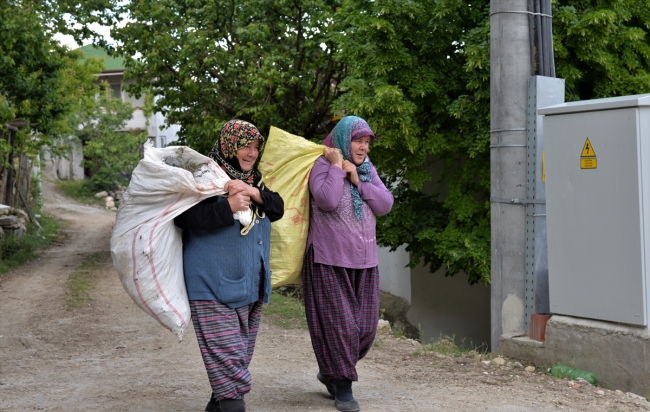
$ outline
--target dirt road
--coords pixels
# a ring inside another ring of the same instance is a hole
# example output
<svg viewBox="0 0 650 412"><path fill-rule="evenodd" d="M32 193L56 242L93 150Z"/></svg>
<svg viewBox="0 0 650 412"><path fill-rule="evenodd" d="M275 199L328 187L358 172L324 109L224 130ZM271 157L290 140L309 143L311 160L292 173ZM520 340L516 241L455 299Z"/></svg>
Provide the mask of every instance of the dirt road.
<svg viewBox="0 0 650 412"><path fill-rule="evenodd" d="M45 184L45 212L69 220L66 239L41 254L38 259L0 278L0 411L203 411L209 397L210 390L191 327L182 342L137 307L123 289L110 259L109 240L115 214L96 207L84 206L55 192ZM455 357L438 354L425 356L413 354L419 346L416 342L395 338L386 330L379 335L373 350L359 365L360 382L353 387L363 411L612 411L650 410L647 401L619 392L555 379L542 372L526 372L522 367L501 365L480 356ZM327 397L324 387L314 378L317 370L307 330L286 330L263 320L252 367L253 389L246 399L250 411L335 411L332 400ZM77 308L66 307L65 284L74 274L87 269L90 261L96 284L91 293L92 300Z"/></svg>

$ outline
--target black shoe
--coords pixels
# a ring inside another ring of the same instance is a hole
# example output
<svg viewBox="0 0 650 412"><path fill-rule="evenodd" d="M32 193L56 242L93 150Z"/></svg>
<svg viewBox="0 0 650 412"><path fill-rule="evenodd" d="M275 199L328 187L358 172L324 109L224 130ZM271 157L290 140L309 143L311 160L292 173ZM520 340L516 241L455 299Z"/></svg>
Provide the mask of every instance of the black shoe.
<svg viewBox="0 0 650 412"><path fill-rule="evenodd" d="M360 407L358 403L355 399L345 402L340 401L337 399L335 399L335 406L339 411L346 412L356 412L360 411Z"/></svg>
<svg viewBox="0 0 650 412"><path fill-rule="evenodd" d="M222 411L217 400L212 396L209 402L206 407L205 412L222 412Z"/></svg>
<svg viewBox="0 0 650 412"><path fill-rule="evenodd" d="M243 399L222 399L218 402L222 412L246 412L245 402Z"/></svg>
<svg viewBox="0 0 650 412"><path fill-rule="evenodd" d="M317 378L323 385L325 385L328 392L332 397L333 398L335 398L336 391L336 387L324 376L319 372L318 371Z"/></svg>
<svg viewBox="0 0 650 412"><path fill-rule="evenodd" d="M344 412L355 412L360 411L360 407L357 401L354 399L352 391L352 381L344 378L342 379L332 379L331 382L335 388L335 406L339 411Z"/></svg>

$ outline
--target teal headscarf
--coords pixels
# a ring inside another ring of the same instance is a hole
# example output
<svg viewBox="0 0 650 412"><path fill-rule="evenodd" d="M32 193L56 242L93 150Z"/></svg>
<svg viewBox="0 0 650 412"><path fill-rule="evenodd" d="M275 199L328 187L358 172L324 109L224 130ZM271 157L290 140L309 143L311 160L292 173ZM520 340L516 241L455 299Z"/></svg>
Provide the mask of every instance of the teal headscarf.
<svg viewBox="0 0 650 412"><path fill-rule="evenodd" d="M351 153L351 141L366 136L370 136L372 142L376 138L366 121L359 117L355 116L346 116L341 119L324 141L324 145L331 147L340 149L344 159L353 162L353 157ZM363 201L356 186L351 184L351 192L355 215L359 219L363 219L362 210ZM367 155L361 165L356 165L357 173L361 181L370 182L372 179L370 164Z"/></svg>

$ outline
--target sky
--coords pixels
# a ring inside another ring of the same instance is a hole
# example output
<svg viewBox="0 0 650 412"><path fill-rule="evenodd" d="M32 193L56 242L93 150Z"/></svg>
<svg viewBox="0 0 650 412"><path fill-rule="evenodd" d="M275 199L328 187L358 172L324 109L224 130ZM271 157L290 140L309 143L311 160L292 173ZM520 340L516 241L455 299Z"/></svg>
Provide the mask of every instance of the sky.
<svg viewBox="0 0 650 412"><path fill-rule="evenodd" d="M68 46L71 50L80 47L74 40L71 36L67 35L63 35L58 33L53 36L55 40L58 40L60 44ZM103 35L106 39L110 41L110 27L105 26L101 26L97 24L91 24L90 27L98 32ZM87 40L81 45L86 45L91 43L91 40Z"/></svg>

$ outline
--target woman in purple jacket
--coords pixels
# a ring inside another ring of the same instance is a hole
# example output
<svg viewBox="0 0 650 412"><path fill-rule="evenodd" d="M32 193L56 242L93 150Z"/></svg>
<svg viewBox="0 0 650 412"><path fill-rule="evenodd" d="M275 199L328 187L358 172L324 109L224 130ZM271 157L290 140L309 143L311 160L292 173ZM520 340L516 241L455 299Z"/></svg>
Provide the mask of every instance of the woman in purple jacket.
<svg viewBox="0 0 650 412"><path fill-rule="evenodd" d="M315 162L309 180L311 210L310 229L302 272L303 292L308 326L319 369L317 376L334 398L336 408L341 411L359 411L359 405L352 395L352 382L358 380L356 365L368 352L375 338L379 316L379 280L376 238L376 215L386 215L392 207L393 197L382 182L367 155L369 147L375 136L366 121L356 116L345 116L325 140L324 155Z"/></svg>

